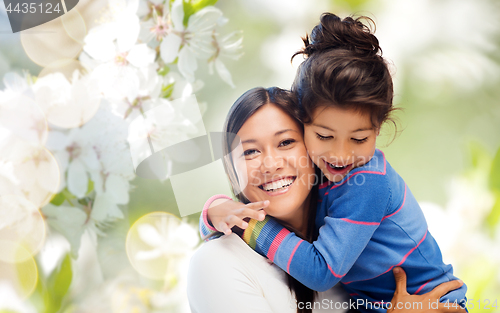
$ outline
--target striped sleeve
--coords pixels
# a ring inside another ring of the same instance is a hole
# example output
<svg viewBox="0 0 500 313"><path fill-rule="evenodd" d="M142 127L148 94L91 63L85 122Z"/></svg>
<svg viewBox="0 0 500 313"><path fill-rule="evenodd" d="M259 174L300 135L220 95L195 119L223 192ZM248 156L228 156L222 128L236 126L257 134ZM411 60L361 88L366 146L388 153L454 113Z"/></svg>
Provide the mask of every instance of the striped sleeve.
<svg viewBox="0 0 500 313"><path fill-rule="evenodd" d="M384 188L383 182L378 178L371 185L368 178L365 186L349 186L343 193L337 194L325 218L325 223L320 229L318 239L312 243L303 240L285 228L275 219L268 217L262 222L252 220L243 234L244 241L257 252L270 260L303 284L311 289L318 291L327 291L342 279L351 268L365 248L379 225L390 202L390 188ZM367 185L376 186L374 190L367 189Z"/></svg>
<svg viewBox="0 0 500 313"><path fill-rule="evenodd" d="M212 202L218 199L224 199L233 200L228 196L224 195L220 194L221 195L215 195L209 198L206 202L203 208L202 212L200 216L199 227L200 235L203 240L208 241L214 238L218 237L213 235L219 232L215 229L208 217L208 211L210 206Z"/></svg>

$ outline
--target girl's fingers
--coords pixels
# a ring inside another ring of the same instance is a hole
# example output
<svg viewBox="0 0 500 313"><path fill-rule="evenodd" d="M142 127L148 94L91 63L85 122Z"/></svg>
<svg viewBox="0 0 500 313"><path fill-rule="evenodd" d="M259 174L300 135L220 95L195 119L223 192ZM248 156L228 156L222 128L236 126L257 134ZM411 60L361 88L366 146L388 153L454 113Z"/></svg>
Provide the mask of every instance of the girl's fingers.
<svg viewBox="0 0 500 313"><path fill-rule="evenodd" d="M230 227L226 223L221 221L216 228L218 230L226 235L228 235L232 232Z"/></svg>
<svg viewBox="0 0 500 313"><path fill-rule="evenodd" d="M245 209L237 216L240 217L242 219L246 217L250 217L249 218L261 221L264 220L265 216L265 212L262 210L256 211L252 209Z"/></svg>
<svg viewBox="0 0 500 313"><path fill-rule="evenodd" d="M250 203L245 206L247 208L254 210L259 210L267 207L269 204L270 203L269 200L264 200L266 201L262 201Z"/></svg>
<svg viewBox="0 0 500 313"><path fill-rule="evenodd" d="M463 284L464 283L460 280L455 280L444 283L443 283L437 286L430 292L430 296L437 299L441 298L443 296L450 291L460 288Z"/></svg>
<svg viewBox="0 0 500 313"><path fill-rule="evenodd" d="M242 229L246 229L248 227L248 223L246 222L242 219L237 216L233 215L232 215L226 219L226 221L228 225L228 227L232 228L233 226L237 226Z"/></svg>
<svg viewBox="0 0 500 313"><path fill-rule="evenodd" d="M237 225L242 229L246 229L248 227L248 223L242 220L241 219L240 225Z"/></svg>
<svg viewBox="0 0 500 313"><path fill-rule="evenodd" d="M393 270L394 278L395 276L396 288L395 293L399 294L400 295L409 295L406 288L407 288L407 281L406 274L403 269L399 267L395 267Z"/></svg>

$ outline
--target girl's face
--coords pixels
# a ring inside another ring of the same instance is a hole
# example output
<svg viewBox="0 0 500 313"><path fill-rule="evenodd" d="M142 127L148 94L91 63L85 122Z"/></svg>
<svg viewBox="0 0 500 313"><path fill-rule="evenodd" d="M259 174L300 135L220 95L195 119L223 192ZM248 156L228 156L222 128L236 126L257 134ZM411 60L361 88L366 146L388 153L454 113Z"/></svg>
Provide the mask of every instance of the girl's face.
<svg viewBox="0 0 500 313"><path fill-rule="evenodd" d="M352 169L363 165L369 161L373 156L376 144L376 138L379 133L379 129L372 126L370 115L352 110L341 109L333 106L320 106L315 111L313 115L312 123L305 125L304 136L305 142L309 155L314 163L319 167L327 178L333 182L338 182L344 178Z"/></svg>
<svg viewBox="0 0 500 313"><path fill-rule="evenodd" d="M302 130L292 118L278 107L272 104L266 104L255 112L243 125L237 134L241 140L242 148L241 152L233 157L233 161L239 174L239 181L244 181L247 177L247 184L243 190L244 196L252 202L270 200L270 205L265 209L267 213L293 225L297 225L297 219L302 219L305 207L306 200L315 181L315 175L313 165L307 154L304 144ZM247 175L242 179L241 175Z"/></svg>

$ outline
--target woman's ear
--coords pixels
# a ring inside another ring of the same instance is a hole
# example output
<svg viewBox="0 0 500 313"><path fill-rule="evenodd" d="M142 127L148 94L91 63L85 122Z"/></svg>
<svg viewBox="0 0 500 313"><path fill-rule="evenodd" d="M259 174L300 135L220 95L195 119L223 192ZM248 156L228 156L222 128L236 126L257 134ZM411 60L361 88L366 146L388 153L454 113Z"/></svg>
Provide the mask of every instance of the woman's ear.
<svg viewBox="0 0 500 313"><path fill-rule="evenodd" d="M376 136L379 136L380 132L380 127L379 127L375 129Z"/></svg>

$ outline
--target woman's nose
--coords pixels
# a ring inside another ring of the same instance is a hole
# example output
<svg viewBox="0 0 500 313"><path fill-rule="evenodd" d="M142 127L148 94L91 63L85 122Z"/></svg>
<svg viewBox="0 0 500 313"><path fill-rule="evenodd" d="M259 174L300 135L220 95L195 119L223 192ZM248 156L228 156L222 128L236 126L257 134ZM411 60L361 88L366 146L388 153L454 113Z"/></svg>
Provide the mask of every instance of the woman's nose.
<svg viewBox="0 0 500 313"><path fill-rule="evenodd" d="M283 158L275 154L270 154L265 155L261 163L260 168L262 173L267 174L272 173L283 167Z"/></svg>

